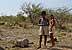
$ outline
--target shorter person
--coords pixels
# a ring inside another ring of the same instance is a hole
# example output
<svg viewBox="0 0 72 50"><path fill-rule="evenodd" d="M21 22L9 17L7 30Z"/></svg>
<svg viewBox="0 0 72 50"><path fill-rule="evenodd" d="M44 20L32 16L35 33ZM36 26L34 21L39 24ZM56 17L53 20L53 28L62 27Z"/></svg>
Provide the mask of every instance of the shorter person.
<svg viewBox="0 0 72 50"><path fill-rule="evenodd" d="M55 20L53 15L51 15L50 18L49 27L50 25L50 31L49 32L52 45L51 47L53 47L55 45L54 40L54 32Z"/></svg>

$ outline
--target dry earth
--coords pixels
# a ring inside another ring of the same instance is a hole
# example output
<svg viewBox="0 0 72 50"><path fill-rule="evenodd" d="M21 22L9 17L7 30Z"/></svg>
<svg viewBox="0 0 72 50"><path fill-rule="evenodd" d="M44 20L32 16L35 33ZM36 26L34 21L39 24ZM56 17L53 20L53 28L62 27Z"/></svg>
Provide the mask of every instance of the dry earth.
<svg viewBox="0 0 72 50"><path fill-rule="evenodd" d="M21 27L12 27L12 28L4 26L0 26L0 47L2 47L6 50L36 50L36 49L38 46L39 37L38 34L38 28L32 28L34 29L30 28L25 29ZM49 46L52 44L48 43L47 44L47 48L44 48L43 45L43 41L42 44L42 48L38 49L39 50L72 50L72 33L70 32L60 32L60 33L56 31L55 36L58 40L60 42L56 42L56 44L53 48L49 48ZM14 47L16 40L21 39L25 39L25 38L29 39L29 41L34 43L35 44L30 44L29 47L25 48L22 48L18 47L12 48L13 45ZM49 36L48 39L49 41Z"/></svg>

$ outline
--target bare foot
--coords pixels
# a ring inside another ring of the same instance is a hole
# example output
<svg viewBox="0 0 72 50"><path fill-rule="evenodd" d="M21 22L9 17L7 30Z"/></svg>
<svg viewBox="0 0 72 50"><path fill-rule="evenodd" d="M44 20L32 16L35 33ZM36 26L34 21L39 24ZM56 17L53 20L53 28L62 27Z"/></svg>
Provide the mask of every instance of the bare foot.
<svg viewBox="0 0 72 50"><path fill-rule="evenodd" d="M41 48L41 47L40 45L37 49Z"/></svg>
<svg viewBox="0 0 72 50"><path fill-rule="evenodd" d="M55 42L54 44L51 44L53 45L49 47L51 48L55 46Z"/></svg>
<svg viewBox="0 0 72 50"><path fill-rule="evenodd" d="M55 46L53 46L53 45L49 47L51 48Z"/></svg>

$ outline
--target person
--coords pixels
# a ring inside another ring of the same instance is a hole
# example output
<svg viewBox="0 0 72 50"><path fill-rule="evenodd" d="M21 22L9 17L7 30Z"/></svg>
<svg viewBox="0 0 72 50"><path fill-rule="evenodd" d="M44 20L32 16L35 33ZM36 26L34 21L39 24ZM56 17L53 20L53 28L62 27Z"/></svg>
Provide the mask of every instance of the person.
<svg viewBox="0 0 72 50"><path fill-rule="evenodd" d="M46 15L46 11L42 11L41 14L41 18L40 18L38 26L40 26L39 33L40 38L39 45L38 49L41 48L42 37L44 36L44 46L46 47L47 36L49 35L49 20L45 17Z"/></svg>
<svg viewBox="0 0 72 50"><path fill-rule="evenodd" d="M55 20L53 15L50 16L50 20L49 24L50 28L49 32L52 45L51 47L53 47L55 45L54 36L54 32Z"/></svg>

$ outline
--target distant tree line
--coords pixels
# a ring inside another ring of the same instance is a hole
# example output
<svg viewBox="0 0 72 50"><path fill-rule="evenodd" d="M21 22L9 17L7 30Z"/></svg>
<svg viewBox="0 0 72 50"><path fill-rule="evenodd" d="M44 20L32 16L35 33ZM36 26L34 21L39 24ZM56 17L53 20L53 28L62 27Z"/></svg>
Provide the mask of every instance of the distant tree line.
<svg viewBox="0 0 72 50"><path fill-rule="evenodd" d="M43 9L44 10L47 12L47 16L46 16L49 20L49 17L52 13L55 17L56 22L59 27L62 27L63 24L68 23L72 23L72 14L68 11L71 11L72 9L72 8L70 9L65 7L61 8L58 8L54 10L54 9L45 8L40 5L42 4L34 4L28 3L24 3L21 7L22 12L18 12L16 16L11 16L13 15L9 16L0 16L0 21L7 22L11 22L9 23L13 22L18 23L25 22L29 22L35 24L37 24L40 17L40 13ZM24 15L25 14L29 17L25 17Z"/></svg>

